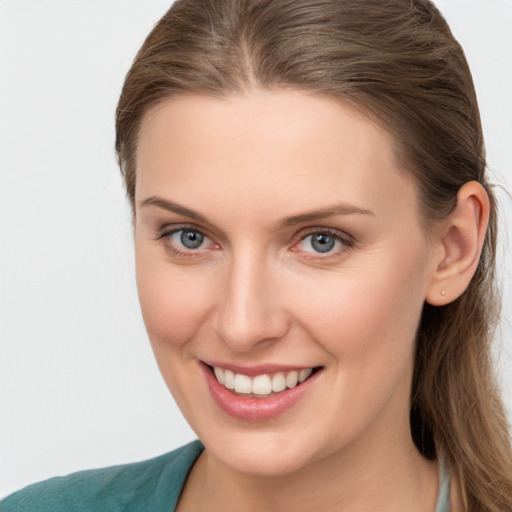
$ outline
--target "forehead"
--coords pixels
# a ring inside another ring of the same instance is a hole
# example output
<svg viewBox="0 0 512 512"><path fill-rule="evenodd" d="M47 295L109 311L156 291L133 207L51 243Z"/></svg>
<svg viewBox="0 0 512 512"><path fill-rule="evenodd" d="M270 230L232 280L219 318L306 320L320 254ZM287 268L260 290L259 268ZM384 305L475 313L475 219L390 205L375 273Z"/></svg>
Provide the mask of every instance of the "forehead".
<svg viewBox="0 0 512 512"><path fill-rule="evenodd" d="M353 108L339 101L298 91L257 91L250 93L219 98L196 95L179 96L157 106L146 115L141 126L136 163L137 171L136 201L155 194L182 195L193 189L197 199L205 203L215 194L222 194L224 203L243 202L248 208L253 197L257 205L286 202L287 206L299 208L306 199L311 207L321 207L327 202L347 201L365 207L370 203L385 210L397 195L413 196L415 205L415 188L412 180L400 170L393 152L393 139L390 134L364 117Z"/></svg>

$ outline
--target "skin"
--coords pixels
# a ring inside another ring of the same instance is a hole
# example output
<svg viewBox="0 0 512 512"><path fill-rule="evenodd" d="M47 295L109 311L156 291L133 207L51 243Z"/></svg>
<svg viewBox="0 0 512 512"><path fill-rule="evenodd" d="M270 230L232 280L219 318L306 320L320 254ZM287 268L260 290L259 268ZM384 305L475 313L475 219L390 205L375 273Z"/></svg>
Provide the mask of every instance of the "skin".
<svg viewBox="0 0 512 512"><path fill-rule="evenodd" d="M147 113L142 123L138 147L135 226L137 284L144 320L161 373L182 412L206 448L190 473L177 510L322 510L359 511L434 510L438 483L438 464L426 461L414 447L409 430L409 407L415 335L424 302L449 302L468 285L465 280L450 289L451 278L464 267L469 276L478 258L485 218L481 213L484 199L477 187L467 191L456 221L440 226L434 243L424 232L418 212L417 190L411 177L396 165L391 136L344 104L298 91L256 91L224 98L192 95L171 99ZM207 360L243 365L282 364L323 368L312 387L299 403L279 417L256 423L234 419L221 410L211 397L199 362ZM168 234L184 226L207 235L202 245L193 251L179 246L179 235ZM331 252L316 253L308 235L327 232L340 238ZM282 220L335 206L343 205L345 211L287 222ZM195 213L168 211L154 197L185 207Z"/></svg>

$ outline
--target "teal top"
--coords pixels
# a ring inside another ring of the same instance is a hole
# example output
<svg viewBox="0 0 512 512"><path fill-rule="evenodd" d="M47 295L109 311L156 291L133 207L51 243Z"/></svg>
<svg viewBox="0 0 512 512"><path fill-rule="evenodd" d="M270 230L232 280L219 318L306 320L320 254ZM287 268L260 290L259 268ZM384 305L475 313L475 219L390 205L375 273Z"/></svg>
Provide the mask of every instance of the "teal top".
<svg viewBox="0 0 512 512"><path fill-rule="evenodd" d="M174 451L146 461L74 473L64 477L57 477L31 485L9 496L0 502L0 512L146 512L169 512L175 509L182 488L189 471L203 449L202 444L197 440Z"/></svg>
<svg viewBox="0 0 512 512"><path fill-rule="evenodd" d="M58 477L31 485L9 496L0 502L0 512L165 512L174 511L188 473L204 448L199 441L194 441L174 451L146 461L100 469L79 472L63 477ZM449 512L449 476L441 463L439 493L435 512Z"/></svg>

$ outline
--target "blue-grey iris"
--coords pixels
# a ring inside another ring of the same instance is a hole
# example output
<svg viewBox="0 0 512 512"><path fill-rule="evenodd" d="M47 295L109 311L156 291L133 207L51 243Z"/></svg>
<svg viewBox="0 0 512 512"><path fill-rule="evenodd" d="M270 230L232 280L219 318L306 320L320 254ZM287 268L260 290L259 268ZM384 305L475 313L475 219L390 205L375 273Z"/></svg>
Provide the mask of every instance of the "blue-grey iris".
<svg viewBox="0 0 512 512"><path fill-rule="evenodd" d="M311 239L311 244L314 250L321 253L324 253L332 250L335 244L335 239L334 237L324 233L314 234Z"/></svg>
<svg viewBox="0 0 512 512"><path fill-rule="evenodd" d="M183 230L180 239L183 246L189 249L195 249L199 247L203 243L204 237L202 234L196 231L188 230Z"/></svg>

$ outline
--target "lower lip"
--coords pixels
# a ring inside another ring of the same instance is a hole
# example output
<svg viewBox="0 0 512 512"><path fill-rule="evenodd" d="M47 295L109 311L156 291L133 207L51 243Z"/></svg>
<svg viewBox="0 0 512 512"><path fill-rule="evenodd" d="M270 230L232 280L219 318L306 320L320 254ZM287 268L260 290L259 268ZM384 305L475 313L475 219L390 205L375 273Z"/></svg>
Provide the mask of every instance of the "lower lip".
<svg viewBox="0 0 512 512"><path fill-rule="evenodd" d="M227 389L217 381L211 370L207 365L200 363L200 365L206 378L207 385L214 400L221 409L228 415L237 419L254 422L263 421L278 417L294 406L311 388L321 372L316 372L302 383L293 388L288 389L266 398L260 398L248 397L236 394Z"/></svg>

